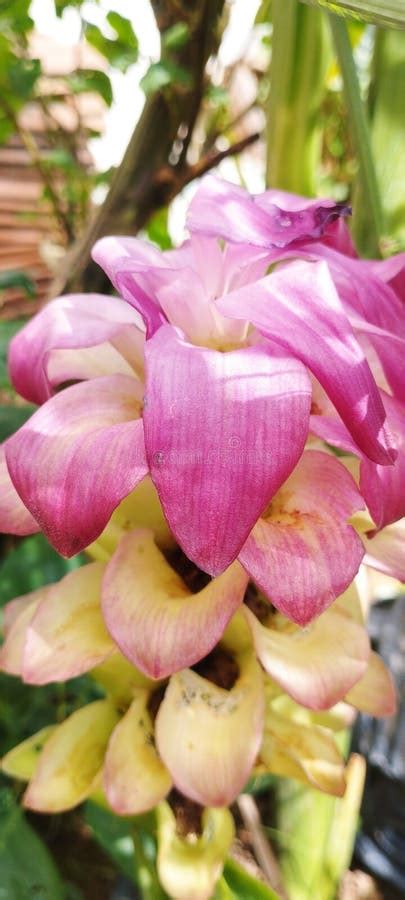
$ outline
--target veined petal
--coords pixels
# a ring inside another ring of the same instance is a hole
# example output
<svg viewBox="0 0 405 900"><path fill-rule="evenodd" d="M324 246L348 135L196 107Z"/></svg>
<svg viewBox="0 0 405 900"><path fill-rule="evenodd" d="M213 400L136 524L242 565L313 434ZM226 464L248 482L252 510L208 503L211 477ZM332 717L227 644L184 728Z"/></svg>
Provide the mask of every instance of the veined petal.
<svg viewBox="0 0 405 900"><path fill-rule="evenodd" d="M380 532L375 535L372 539L367 539L363 534L363 541L365 548L365 553L364 562L371 567L400 581L405 583L405 555L404 551L405 543L405 518L398 522L386 527Z"/></svg>
<svg viewBox="0 0 405 900"><path fill-rule="evenodd" d="M133 331L133 354L135 363L140 352L142 333L138 328L142 323L135 311L120 298L97 294L78 294L60 297L48 304L22 328L9 344L9 366L11 379L16 389L23 397L37 404L43 404L52 394L52 387L61 382L60 377L66 381L81 376L76 370L80 360L84 363L86 354L59 356L64 361L62 372L58 376L55 367L50 380L48 366L49 355L57 351L93 348L119 338L123 331ZM69 358L72 364L72 371L69 367Z"/></svg>
<svg viewBox="0 0 405 900"><path fill-rule="evenodd" d="M6 639L0 649L0 669L3 671L13 675L21 675L23 661L23 657L27 628L32 618L42 599L50 589L50 585L34 591L22 598L17 598L11 602L14 606L11 615L11 623L7 629ZM24 603L20 603L18 608L15 603L24 599Z"/></svg>
<svg viewBox="0 0 405 900"><path fill-rule="evenodd" d="M234 825L231 813L228 809L205 809L202 814L202 834L183 837L178 834L176 820L168 804L163 802L157 809L158 835L158 851L157 866L160 881L169 895L177 900L208 900L212 898L216 883L221 874L224 862L234 836Z"/></svg>
<svg viewBox="0 0 405 900"><path fill-rule="evenodd" d="M54 732L46 743L40 758L38 766L23 798L24 804L27 808L40 812L61 812L72 808L84 800L92 792L100 776L105 752L111 732L117 723L119 716L109 700L98 700L80 709L67 718Z"/></svg>
<svg viewBox="0 0 405 900"><path fill-rule="evenodd" d="M389 428L395 438L398 451L398 455L393 466L388 467L374 464L368 459L363 457L360 468L360 490L366 502L369 512L378 530L404 517L405 513L405 406L387 394L381 392L387 412Z"/></svg>
<svg viewBox="0 0 405 900"><path fill-rule="evenodd" d="M34 776L39 760L40 755L47 741L58 726L50 725L43 728L10 750L1 760L1 770L11 777L23 780L28 781Z"/></svg>
<svg viewBox="0 0 405 900"><path fill-rule="evenodd" d="M0 529L1 533L14 534L21 536L32 534L40 531L39 525L25 506L16 490L10 477L6 461L5 448L5 443L0 446Z"/></svg>
<svg viewBox="0 0 405 900"><path fill-rule="evenodd" d="M368 665L363 676L351 689L345 697L346 702L352 705L357 709L373 717L387 717L395 714L397 708L396 687L391 675L380 656L373 651L370 655Z"/></svg>
<svg viewBox="0 0 405 900"><path fill-rule="evenodd" d="M207 235L220 236L230 241L245 243L264 248L285 247L292 243L321 236L328 224L338 217L347 213L348 208L329 200L309 201L303 198L299 209L292 209L290 202L284 203L283 198L273 196L273 191L253 197L242 188L211 175L204 178L190 205L187 220L187 225L190 231Z"/></svg>
<svg viewBox="0 0 405 900"><path fill-rule="evenodd" d="M142 424L140 418L141 398L135 379L117 375L97 379L72 386L49 400L6 444L6 456L11 477L18 492L50 541L61 554L68 556L73 555L91 543L102 531L119 502L132 491L147 473Z"/></svg>
<svg viewBox="0 0 405 900"><path fill-rule="evenodd" d="M305 363L325 389L359 447L375 462L388 465L395 457L385 426L385 411L369 366L340 303L327 266L323 263L294 262L265 277L252 286L243 287L218 301L220 311L232 317L248 319L268 338Z"/></svg>
<svg viewBox="0 0 405 900"><path fill-rule="evenodd" d="M154 746L153 725L147 708L148 694L146 690L138 689L129 709L114 730L110 739L106 755L104 769L104 786L107 798L113 810L119 815L136 815L151 809L165 797L172 785L171 777L159 757Z"/></svg>
<svg viewBox="0 0 405 900"><path fill-rule="evenodd" d="M259 520L239 554L239 560L260 588L280 611L299 625L305 625L322 612L348 587L358 570L364 553L361 540L347 521L355 511L364 507L364 503L352 478L343 465L330 455L319 451L306 451L295 470L274 499L264 517Z"/></svg>
<svg viewBox="0 0 405 900"><path fill-rule="evenodd" d="M51 585L43 592L43 596L27 627L21 675L24 681L33 684L45 684L55 681L62 681L75 677L88 671L101 662L114 651L114 645L104 625L100 607L101 581L105 567L100 563L94 562L79 568L67 574L59 583Z"/></svg>
<svg viewBox="0 0 405 900"><path fill-rule="evenodd" d="M346 785L344 775L344 762L332 734L320 726L299 724L270 711L266 718L266 723L260 757L268 769L275 774L293 778L327 793L337 796L343 796Z"/></svg>
<svg viewBox="0 0 405 900"><path fill-rule="evenodd" d="M230 804L245 784L259 748L263 724L264 698L261 671L252 654L239 657L241 674L230 691L218 687L192 670L187 669L172 676L155 722L155 734L160 755L171 774L175 785L187 796L203 805L222 806Z"/></svg>
<svg viewBox="0 0 405 900"><path fill-rule="evenodd" d="M304 366L289 358L271 358L260 346L222 353L187 344L171 326L165 326L147 344L147 392L144 412L145 444L150 470L171 529L185 552L199 567L213 575L219 574L233 561L257 518L276 491L289 475L303 451L309 420L310 386Z"/></svg>
<svg viewBox="0 0 405 900"><path fill-rule="evenodd" d="M344 697L366 672L369 655L369 643L365 629L352 620L343 610L333 606L303 631L287 621L278 622L279 627L264 627L247 608L245 613L252 632L256 653L265 671L297 702L312 709L328 709Z"/></svg>
<svg viewBox="0 0 405 900"><path fill-rule="evenodd" d="M196 594L192 594L155 545L152 532L138 529L122 539L106 571L103 581L103 612L108 629L121 650L135 665L152 678L163 678L174 672L192 665L208 654L219 640L228 622L243 599L249 577L237 562Z"/></svg>

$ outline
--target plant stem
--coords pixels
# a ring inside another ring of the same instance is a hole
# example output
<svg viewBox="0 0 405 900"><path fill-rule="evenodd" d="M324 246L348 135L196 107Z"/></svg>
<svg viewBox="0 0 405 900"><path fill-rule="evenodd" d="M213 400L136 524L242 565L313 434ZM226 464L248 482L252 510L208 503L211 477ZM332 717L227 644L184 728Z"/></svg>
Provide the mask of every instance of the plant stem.
<svg viewBox="0 0 405 900"><path fill-rule="evenodd" d="M391 26L399 28L405 28L405 9L403 0L304 0L304 2L315 4L334 12L362 20L374 22L381 26Z"/></svg>

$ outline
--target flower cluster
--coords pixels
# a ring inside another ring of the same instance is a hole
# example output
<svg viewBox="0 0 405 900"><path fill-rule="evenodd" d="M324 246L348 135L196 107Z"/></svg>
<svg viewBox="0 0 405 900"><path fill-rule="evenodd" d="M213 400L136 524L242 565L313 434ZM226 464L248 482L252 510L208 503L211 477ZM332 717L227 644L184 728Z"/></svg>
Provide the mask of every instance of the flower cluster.
<svg viewBox="0 0 405 900"><path fill-rule="evenodd" d="M253 771L268 771L296 778L339 796L344 792L344 764L332 734L346 724L351 706L378 715L391 715L395 705L392 683L380 659L371 651L353 581L362 562L402 579L405 575L401 519L405 514L405 425L403 356L405 348L405 255L380 262L358 260L344 220L347 209L328 200L313 201L271 190L253 198L242 189L209 176L202 182L189 208L189 239L178 249L162 252L139 239L106 237L94 247L94 258L106 271L119 296L75 295L54 299L13 339L9 358L11 378L20 395L40 406L28 422L2 446L0 461L2 530L23 536L41 530L60 553L69 556L85 549L90 561L61 580L8 604L1 667L32 684L46 684L88 672L107 694L11 751L3 762L4 770L29 780L25 803L38 811L63 811L102 789L110 806L120 814L136 814L159 804L163 854L176 838L171 810L164 800L173 787L207 809L207 833L216 835L200 897L208 897L233 835L227 810ZM205 853L204 827L197 846ZM176 894L167 875L166 890Z"/></svg>

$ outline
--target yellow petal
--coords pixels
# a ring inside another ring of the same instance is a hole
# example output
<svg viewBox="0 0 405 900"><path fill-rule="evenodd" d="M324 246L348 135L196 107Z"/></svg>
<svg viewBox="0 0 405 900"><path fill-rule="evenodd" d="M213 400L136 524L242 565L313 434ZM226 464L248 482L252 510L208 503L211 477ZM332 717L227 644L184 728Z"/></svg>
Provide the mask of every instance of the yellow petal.
<svg viewBox="0 0 405 900"><path fill-rule="evenodd" d="M107 749L104 770L104 785L107 798L113 810L120 815L132 815L144 812L152 808L164 798L172 786L171 777L159 757L155 748L152 722L147 709L148 691L139 689L128 711L114 730Z"/></svg>
<svg viewBox="0 0 405 900"><path fill-rule="evenodd" d="M347 692L365 673L369 652L369 641L364 627L356 623L343 609L335 604L303 630L284 619L285 626L284 630L263 626L248 608L245 613L250 626L257 655L266 672L296 701L312 709L327 709L344 697Z"/></svg>
<svg viewBox="0 0 405 900"><path fill-rule="evenodd" d="M36 770L38 764L39 758L45 744L57 726L51 725L43 728L35 734L30 737L19 744L7 753L3 758L1 762L1 769L9 776L28 781L32 778Z"/></svg>
<svg viewBox="0 0 405 900"><path fill-rule="evenodd" d="M156 682L148 678L134 666L116 649L105 661L91 670L90 675L98 684L100 684L115 702L117 706L121 706L129 704L135 691L139 688L156 688Z"/></svg>
<svg viewBox="0 0 405 900"><path fill-rule="evenodd" d="M372 652L370 656L368 666L364 675L345 696L345 701L363 712L375 717L387 717L395 714L397 706L396 690L394 682L390 673L383 661L376 653Z"/></svg>
<svg viewBox="0 0 405 900"><path fill-rule="evenodd" d="M23 661L23 657L27 628L39 604L50 588L50 586L32 592L23 598L16 598L20 600L24 599L25 603L15 607L17 615L11 619L12 623L8 629L6 639L0 650L0 669L9 674L17 675L21 675Z"/></svg>
<svg viewBox="0 0 405 900"><path fill-rule="evenodd" d="M48 587L27 628L22 667L22 676L26 682L34 684L44 684L54 681L62 681L82 674L95 666L113 652L115 646L105 627L100 608L101 581L104 570L103 564L95 562L70 572L60 582Z"/></svg>
<svg viewBox="0 0 405 900"><path fill-rule="evenodd" d="M253 655L245 654L239 658L240 674L233 687L228 691L215 685L192 670L186 669L172 677L157 716L155 730L159 753L170 772L177 787L187 796L204 805L221 806L231 803L243 787L249 775L260 745L263 724L264 700L262 673Z"/></svg>
<svg viewBox="0 0 405 900"><path fill-rule="evenodd" d="M122 501L114 512L107 526L100 536L86 551L94 558L106 561L111 558L117 547L120 540L125 533L139 527L149 528L154 534L157 545L163 549L172 549L175 545L175 541L164 516L157 492L150 477L146 476L140 484Z"/></svg>
<svg viewBox="0 0 405 900"><path fill-rule="evenodd" d="M71 808L81 802L94 790L102 768L105 753L110 735L119 718L114 706L107 700L99 700L75 712L58 727L48 740L41 755L37 769L24 796L24 806L40 812L60 812Z"/></svg>
<svg viewBox="0 0 405 900"><path fill-rule="evenodd" d="M345 790L344 763L331 733L318 726L309 726L291 721L274 713L267 717L260 757L268 769L273 773L293 778L317 788L322 791L341 797Z"/></svg>
<svg viewBox="0 0 405 900"><path fill-rule="evenodd" d="M158 825L158 854L157 863L159 878L164 888L173 900L209 900L213 895L216 883L221 875L224 862L234 836L234 825L232 817L228 809L205 809L202 815L202 836L195 835L183 838L176 833L176 820L168 804L162 802L157 809Z"/></svg>

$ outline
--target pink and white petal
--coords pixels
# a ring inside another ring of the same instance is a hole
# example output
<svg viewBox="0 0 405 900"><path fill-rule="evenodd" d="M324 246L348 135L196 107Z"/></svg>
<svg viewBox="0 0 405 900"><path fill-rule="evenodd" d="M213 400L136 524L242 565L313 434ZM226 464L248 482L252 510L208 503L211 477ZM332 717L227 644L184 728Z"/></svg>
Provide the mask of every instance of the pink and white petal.
<svg viewBox="0 0 405 900"><path fill-rule="evenodd" d="M52 398L6 443L6 456L11 477L19 494L49 540L61 554L68 556L73 555L94 541L103 530L114 510L123 498L129 494L147 473L142 422L139 418L141 406L140 387L135 379L119 375L102 377L75 385Z"/></svg>
<svg viewBox="0 0 405 900"><path fill-rule="evenodd" d="M0 669L3 671L13 675L21 675L25 642L26 638L27 628L41 601L50 589L50 586L45 586L26 595L22 598L17 598L13 601L14 607L11 611L11 619L8 623L6 639L0 649Z"/></svg>
<svg viewBox="0 0 405 900"><path fill-rule="evenodd" d="M261 671L253 656L247 653L245 658L240 660L240 675L234 686L228 691L218 687L192 670L187 669L172 676L155 722L155 731L159 753L172 776L175 785L183 794L202 805L225 806L231 804L247 781L261 742L264 711L264 697Z"/></svg>
<svg viewBox="0 0 405 900"><path fill-rule="evenodd" d="M1 533L13 534L23 536L35 533L41 530L39 525L24 504L16 490L10 477L6 460L5 445L3 443L0 447L0 529Z"/></svg>
<svg viewBox="0 0 405 900"><path fill-rule="evenodd" d="M337 796L343 796L346 786L344 774L344 761L337 747L332 733L325 728L314 725L309 726L292 721L272 711L267 717L260 757L266 767L275 774L293 778L327 793Z"/></svg>
<svg viewBox="0 0 405 900"><path fill-rule="evenodd" d="M21 675L24 681L33 684L45 684L56 681L63 681L85 673L105 660L114 650L115 646L104 625L100 607L101 582L104 569L104 564L95 562L81 567L69 573L59 582L48 587L27 627Z"/></svg>
<svg viewBox="0 0 405 900"><path fill-rule="evenodd" d="M33 600L38 595L38 603L39 601L39 594L38 589L25 595L21 595L6 603L1 611L2 615L2 633L4 637L7 637L12 627L19 616L26 608L32 604Z"/></svg>
<svg viewBox="0 0 405 900"><path fill-rule="evenodd" d="M366 630L350 618L343 610L333 606L321 615L312 625L302 630L286 622L281 629L263 626L247 608L246 615L251 629L257 656L266 672L297 702L308 708L319 710L329 708L346 696L348 690L365 674L370 650Z"/></svg>
<svg viewBox="0 0 405 900"><path fill-rule="evenodd" d="M386 527L370 539L363 535L363 541L365 549L364 563L373 568L400 581L405 583L405 518L398 522Z"/></svg>
<svg viewBox="0 0 405 900"><path fill-rule="evenodd" d="M319 451L306 451L295 470L273 501L266 516L258 521L238 557L245 569L271 601L286 617L303 626L324 611L350 584L359 568L364 552L361 540L347 521L355 511L364 507L364 503L352 478L344 466L332 456Z"/></svg>
<svg viewBox="0 0 405 900"><path fill-rule="evenodd" d="M122 538L115 553L107 567L103 581L102 600L103 613L108 629L121 650L139 669L152 678L164 678L173 673L194 664L209 653L220 639L225 628L234 613L243 600L248 578L241 565L236 562L199 592L192 594L156 546L152 532L139 529Z"/></svg>
<svg viewBox="0 0 405 900"><path fill-rule="evenodd" d="M153 726L147 707L148 691L138 689L127 712L115 728L109 742L105 759L103 780L106 796L111 807L118 815L136 815L150 810L166 796L172 785L172 779L159 757L154 745Z"/></svg>
<svg viewBox="0 0 405 900"><path fill-rule="evenodd" d="M351 689L345 697L345 701L362 712L374 717L386 717L394 715L397 709L397 700L395 684L391 675L381 658L373 651L370 656L367 668L363 676Z"/></svg>
<svg viewBox="0 0 405 900"><path fill-rule="evenodd" d="M52 388L60 386L70 382L86 380L106 375L122 374L129 376L134 374L130 365L110 343L104 343L92 348L57 350L50 350L47 361L47 374L49 383Z"/></svg>
<svg viewBox="0 0 405 900"><path fill-rule="evenodd" d="M287 351L304 362L323 386L359 447L377 463L389 464L396 456L385 428L385 411L369 366L342 308L327 267L325 263L295 262L281 268L252 286L242 288L217 301L220 311L232 317L249 319L266 337L282 346Z"/></svg>
<svg viewBox="0 0 405 900"><path fill-rule="evenodd" d="M66 349L77 350L83 348L91 348L112 340L131 327L134 332L134 342L139 341L139 327L142 323L137 313L120 298L97 294L78 294L60 297L45 306L35 317L31 319L11 341L9 349L9 367L11 379L18 393L30 401L40 404L46 401L52 394L52 388L55 384L55 372L52 384L49 379L47 369L48 357L52 351ZM70 358L73 364L73 372L69 374L67 359L63 372L63 381L75 379L76 358L73 353Z"/></svg>
<svg viewBox="0 0 405 900"><path fill-rule="evenodd" d="M360 337L370 342L380 361L384 374L393 393L402 402L405 392L405 377L403 363L405 351L405 336L396 333L379 327L364 321L356 317L352 317L351 322L355 331Z"/></svg>
<svg viewBox="0 0 405 900"><path fill-rule="evenodd" d="M187 225L191 232L215 237L219 236L233 242L249 244L259 247L268 248L276 247L283 248L294 242L317 238L323 234L329 223L339 216L347 214L348 208L329 200L309 201L303 198L299 209L292 209L290 201L285 204L281 198L279 203L275 202L271 192L253 197L241 187L210 175L203 179L190 205L187 218Z"/></svg>
<svg viewBox="0 0 405 900"><path fill-rule="evenodd" d="M144 412L145 444L150 471L171 529L184 551L199 567L213 575L219 574L234 560L258 517L274 494L291 472L302 453L308 430L311 384L302 364L290 358L271 358L263 348L255 347L224 353L193 346L185 342L171 326L162 327L147 345L147 390Z"/></svg>
<svg viewBox="0 0 405 900"><path fill-rule="evenodd" d="M24 806L38 812L58 813L73 808L89 796L99 782L105 753L110 736L119 718L114 706L107 700L98 700L78 710L71 715L53 732L47 741L40 757L38 766L23 798Z"/></svg>

